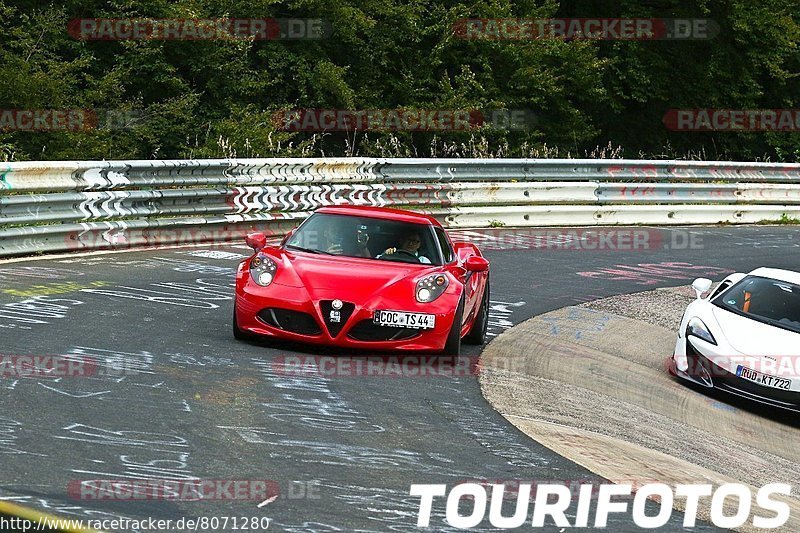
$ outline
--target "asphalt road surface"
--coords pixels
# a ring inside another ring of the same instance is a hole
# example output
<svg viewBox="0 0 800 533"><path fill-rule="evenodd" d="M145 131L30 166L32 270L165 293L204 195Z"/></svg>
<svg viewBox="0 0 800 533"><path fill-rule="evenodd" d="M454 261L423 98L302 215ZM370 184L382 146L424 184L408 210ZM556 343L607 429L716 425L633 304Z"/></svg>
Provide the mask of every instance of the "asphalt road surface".
<svg viewBox="0 0 800 533"><path fill-rule="evenodd" d="M287 374L283 361L297 355L335 356L337 361L358 361L363 355L332 353L298 346L237 342L230 333L235 264L249 253L242 245L227 245L30 260L0 263L0 356L63 355L98 364L89 376L0 376L0 452L3 468L0 498L67 517L88 519L213 517L243 520L248 518L277 531L416 531L419 498L408 495L411 484L514 480L548 483L599 479L588 471L532 441L492 410L482 397L476 376L455 370L437 377L308 375ZM800 261L800 228L775 226L667 229L609 228L602 238L576 230L553 230L546 238L527 229L460 233L480 242L492 264L492 303L490 333L494 336L527 318L565 306L613 295L688 283L700 276L718 280L731 271L766 266L796 268ZM100 498L102 492L81 491L81 480L244 480L251 489L266 479L267 496L279 491L279 498L241 498L195 501L167 499L131 500ZM639 531L628 515L610 515L608 528L618 531ZM431 530L446 531L444 498L433 505ZM467 346L461 359L474 362L481 349ZM676 512L666 530L678 529L682 518ZM488 518L476 529L491 530Z"/></svg>

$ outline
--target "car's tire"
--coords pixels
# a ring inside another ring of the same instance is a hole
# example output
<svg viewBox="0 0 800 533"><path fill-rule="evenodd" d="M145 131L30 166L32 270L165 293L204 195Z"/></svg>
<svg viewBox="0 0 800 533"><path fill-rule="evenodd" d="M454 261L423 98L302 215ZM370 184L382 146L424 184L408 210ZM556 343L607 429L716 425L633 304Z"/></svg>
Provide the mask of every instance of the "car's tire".
<svg viewBox="0 0 800 533"><path fill-rule="evenodd" d="M234 307L232 321L232 329L234 338L238 340L247 340L252 338L252 334L250 334L240 329L238 325L237 314L236 310L236 306L234 303Z"/></svg>
<svg viewBox="0 0 800 533"><path fill-rule="evenodd" d="M469 344L478 345L483 345L486 339L486 335L488 327L490 302L490 289L489 280L487 279L483 297L479 311L472 328L468 334L464 337L464 341Z"/></svg>
<svg viewBox="0 0 800 533"><path fill-rule="evenodd" d="M464 297L462 296L454 316L454 321L446 341L443 351L442 350L443 355L456 356L460 356L461 344L461 325L463 317L464 303Z"/></svg>

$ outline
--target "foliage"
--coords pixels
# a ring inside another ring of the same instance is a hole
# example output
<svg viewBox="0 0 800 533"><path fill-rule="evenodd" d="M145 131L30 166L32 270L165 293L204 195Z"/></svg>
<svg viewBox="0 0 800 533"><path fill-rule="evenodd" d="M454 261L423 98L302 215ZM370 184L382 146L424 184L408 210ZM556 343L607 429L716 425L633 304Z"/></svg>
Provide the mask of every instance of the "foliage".
<svg viewBox="0 0 800 533"><path fill-rule="evenodd" d="M0 0L0 109L90 109L100 116L130 113L123 127L103 127L80 131L0 131L0 157L4 160L25 160L290 156L619 157L691 158L800 161L800 132L677 132L668 130L661 121L669 108L713 108L746 109L800 108L800 33L795 0L657 0L645 3L628 0L499 0L471 2L420 0L298 0L289 8L273 0L66 0L58 3ZM323 19L333 31L328 38L304 40L176 40L82 41L67 33L69 20L86 17L213 18L285 17ZM720 27L717 37L703 40L609 41L542 39L520 40L462 39L453 30L460 18L652 17L713 19ZM275 111L301 109L375 109L530 110L537 119L525 129L481 128L473 131L295 132L276 130Z"/></svg>

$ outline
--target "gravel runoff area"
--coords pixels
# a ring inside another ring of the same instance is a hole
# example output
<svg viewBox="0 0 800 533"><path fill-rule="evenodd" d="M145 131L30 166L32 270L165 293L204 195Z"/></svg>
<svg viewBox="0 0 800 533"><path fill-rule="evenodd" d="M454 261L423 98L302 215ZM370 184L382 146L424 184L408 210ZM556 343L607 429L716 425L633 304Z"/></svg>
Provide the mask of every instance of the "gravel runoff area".
<svg viewBox="0 0 800 533"><path fill-rule="evenodd" d="M663 362L673 349L678 325L686 306L697 296L689 286L616 296L558 310L532 318L497 337L483 353L482 392L491 405L514 425L540 443L613 482L713 483L739 482L749 485L753 491L767 483L782 482L794 485L800 477L800 451L797 447L798 425L736 402L686 386L666 373ZM793 511L785 530L800 531L800 500L786 499ZM746 523L739 531L756 530ZM676 499L676 508L682 511L682 502ZM700 518L709 518L701 509Z"/></svg>
<svg viewBox="0 0 800 533"><path fill-rule="evenodd" d="M620 295L593 301L576 306L608 313L640 321L676 332L684 311L689 304L696 299L695 291L689 286L682 286L678 287L661 288L650 291Z"/></svg>

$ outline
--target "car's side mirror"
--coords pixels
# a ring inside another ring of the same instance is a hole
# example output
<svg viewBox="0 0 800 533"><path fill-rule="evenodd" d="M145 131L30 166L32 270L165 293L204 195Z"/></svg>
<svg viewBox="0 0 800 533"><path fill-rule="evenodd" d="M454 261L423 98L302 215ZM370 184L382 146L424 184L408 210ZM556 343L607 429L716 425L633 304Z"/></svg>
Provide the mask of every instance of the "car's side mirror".
<svg viewBox="0 0 800 533"><path fill-rule="evenodd" d="M479 253L477 248L474 244L466 242L460 241L456 241L452 243L455 256L461 260L466 260L469 256L478 254Z"/></svg>
<svg viewBox="0 0 800 533"><path fill-rule="evenodd" d="M710 290L712 284L712 280L705 278L698 278L693 282L691 286L695 291L698 299L700 299L702 294Z"/></svg>
<svg viewBox="0 0 800 533"><path fill-rule="evenodd" d="M485 258L478 256L474 255L467 258L464 265L467 271L472 272L486 272L489 268L489 262Z"/></svg>
<svg viewBox="0 0 800 533"><path fill-rule="evenodd" d="M246 241L247 246L253 248L255 252L258 252L266 246L266 235L262 233L257 232L247 234L245 241Z"/></svg>

